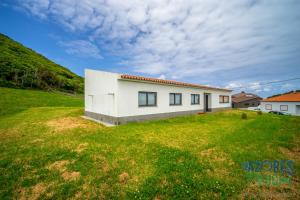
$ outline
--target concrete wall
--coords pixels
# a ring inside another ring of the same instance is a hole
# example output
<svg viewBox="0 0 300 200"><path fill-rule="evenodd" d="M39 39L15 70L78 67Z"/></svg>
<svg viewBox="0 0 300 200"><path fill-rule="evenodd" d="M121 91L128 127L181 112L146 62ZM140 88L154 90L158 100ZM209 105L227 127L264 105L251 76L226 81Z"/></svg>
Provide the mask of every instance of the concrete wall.
<svg viewBox="0 0 300 200"><path fill-rule="evenodd" d="M114 73L92 70L87 69L85 72L85 111L100 113L105 115L117 117L117 104L118 92L117 94L118 88L118 81L119 75Z"/></svg>
<svg viewBox="0 0 300 200"><path fill-rule="evenodd" d="M289 113L293 115L299 115L300 117L300 112L299 108L300 106L300 102L261 102L261 103L260 107L263 112L267 112L271 111L271 110L266 110L266 104L268 104L272 105L272 110L273 111L281 111L280 108L280 105L287 105L288 107L288 111L282 111L283 112ZM298 107L298 111L297 109Z"/></svg>
<svg viewBox="0 0 300 200"><path fill-rule="evenodd" d="M204 103L203 98L203 90L165 85L161 85L155 84L138 82L123 80L119 80L119 98L118 111L119 117L128 116L132 116L149 114L153 114L173 112L187 111L198 110L203 110ZM157 106L149 107L138 107L138 91L157 92ZM177 105L169 106L169 93L182 93L182 105ZM191 94L200 94L200 104L196 105L191 105Z"/></svg>
<svg viewBox="0 0 300 200"><path fill-rule="evenodd" d="M222 108L231 108L231 92L220 91L210 90L206 90L205 93L211 93L211 108L214 110L222 110ZM229 103L219 103L219 95L225 95L229 96Z"/></svg>
<svg viewBox="0 0 300 200"><path fill-rule="evenodd" d="M201 89L193 88L181 87L166 85L161 85L149 83L139 82L124 80L119 80L118 92L119 96L118 111L118 117L128 116L132 116L149 114L153 114L175 112L187 111L200 110L204 110L204 93L211 93L211 103L210 108L222 108L231 107L231 103L230 92L226 92L210 91ZM157 92L157 106L151 107L138 107L138 91ZM182 93L182 105L169 105L169 93ZM200 104L196 105L191 105L191 94L200 94ZM229 95L230 103L219 103L219 95Z"/></svg>
<svg viewBox="0 0 300 200"><path fill-rule="evenodd" d="M85 70L85 107L86 115L101 120L117 124L129 121L127 120L137 121L146 119L172 117L172 116L202 112L204 109L204 93L210 93L210 107L213 111L220 110L231 107L231 97L230 92L217 91L213 90L205 90L198 88L181 87L169 85L148 83L149 82L139 82L132 80L128 80L120 79L120 74L99 71L91 70ZM138 102L138 91L157 92L157 105L152 107L139 107ZM169 93L182 93L182 105L169 105ZM191 94L200 94L200 104L192 105L191 102ZM229 95L229 103L219 103L219 95Z"/></svg>

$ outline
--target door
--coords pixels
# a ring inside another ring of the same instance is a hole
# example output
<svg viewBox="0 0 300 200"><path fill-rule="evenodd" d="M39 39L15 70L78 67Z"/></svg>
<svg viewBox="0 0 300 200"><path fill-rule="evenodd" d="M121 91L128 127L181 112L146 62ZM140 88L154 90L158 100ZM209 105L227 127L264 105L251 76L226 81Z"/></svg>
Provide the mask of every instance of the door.
<svg viewBox="0 0 300 200"><path fill-rule="evenodd" d="M300 105L296 105L296 115L299 115L300 117Z"/></svg>
<svg viewBox="0 0 300 200"><path fill-rule="evenodd" d="M204 112L210 112L211 110L210 106L211 104L210 99L211 101L210 94L208 93L204 93Z"/></svg>

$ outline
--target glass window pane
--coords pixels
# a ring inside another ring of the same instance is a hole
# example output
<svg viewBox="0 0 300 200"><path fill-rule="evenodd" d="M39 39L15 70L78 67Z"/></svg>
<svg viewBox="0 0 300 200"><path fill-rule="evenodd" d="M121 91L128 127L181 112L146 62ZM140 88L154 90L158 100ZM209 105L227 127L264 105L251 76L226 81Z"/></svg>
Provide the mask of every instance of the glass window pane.
<svg viewBox="0 0 300 200"><path fill-rule="evenodd" d="M156 103L156 98L155 100L156 95L153 93L148 93L148 105L155 105Z"/></svg>
<svg viewBox="0 0 300 200"><path fill-rule="evenodd" d="M199 95L195 95L195 104L199 104Z"/></svg>
<svg viewBox="0 0 300 200"><path fill-rule="evenodd" d="M219 98L219 102L222 103L223 103L223 96L220 95Z"/></svg>
<svg viewBox="0 0 300 200"><path fill-rule="evenodd" d="M181 95L180 94L176 94L175 97L175 104L177 105L181 104Z"/></svg>
<svg viewBox="0 0 300 200"><path fill-rule="evenodd" d="M142 106L146 105L146 93L139 93L138 101L140 106Z"/></svg>
<svg viewBox="0 0 300 200"><path fill-rule="evenodd" d="M229 97L228 96L224 96L224 102L227 103L229 102Z"/></svg>
<svg viewBox="0 0 300 200"><path fill-rule="evenodd" d="M194 97L193 93L192 95L191 93L191 104L194 104L195 103L194 99L195 101Z"/></svg>
<svg viewBox="0 0 300 200"><path fill-rule="evenodd" d="M174 105L175 103L174 98L174 94L170 94L169 96L170 100L170 105Z"/></svg>

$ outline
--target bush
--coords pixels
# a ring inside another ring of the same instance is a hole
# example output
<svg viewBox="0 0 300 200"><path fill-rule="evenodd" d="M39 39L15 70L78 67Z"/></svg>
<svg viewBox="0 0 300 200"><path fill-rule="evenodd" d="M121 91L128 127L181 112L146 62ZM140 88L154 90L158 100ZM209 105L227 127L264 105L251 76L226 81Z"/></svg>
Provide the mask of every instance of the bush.
<svg viewBox="0 0 300 200"><path fill-rule="evenodd" d="M258 115L262 115L262 111L258 111L257 113Z"/></svg>
<svg viewBox="0 0 300 200"><path fill-rule="evenodd" d="M247 119L247 114L246 113L242 113L241 118L243 119Z"/></svg>

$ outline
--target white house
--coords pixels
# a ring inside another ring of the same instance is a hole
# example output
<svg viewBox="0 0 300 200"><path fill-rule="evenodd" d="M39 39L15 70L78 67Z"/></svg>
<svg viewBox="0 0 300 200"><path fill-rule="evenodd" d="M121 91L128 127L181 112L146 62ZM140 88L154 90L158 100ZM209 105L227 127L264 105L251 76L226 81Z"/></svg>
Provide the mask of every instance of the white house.
<svg viewBox="0 0 300 200"><path fill-rule="evenodd" d="M288 113L292 115L296 115L300 116L300 92L291 92L293 93L289 93L278 96L272 97L262 100L260 107L263 112L278 111L284 112Z"/></svg>
<svg viewBox="0 0 300 200"><path fill-rule="evenodd" d="M121 74L86 69L85 72L85 116L113 124L122 124L131 121L139 121L153 119L172 117L180 115L185 115L227 109L231 107L231 98L230 96L231 90L173 81Z"/></svg>

